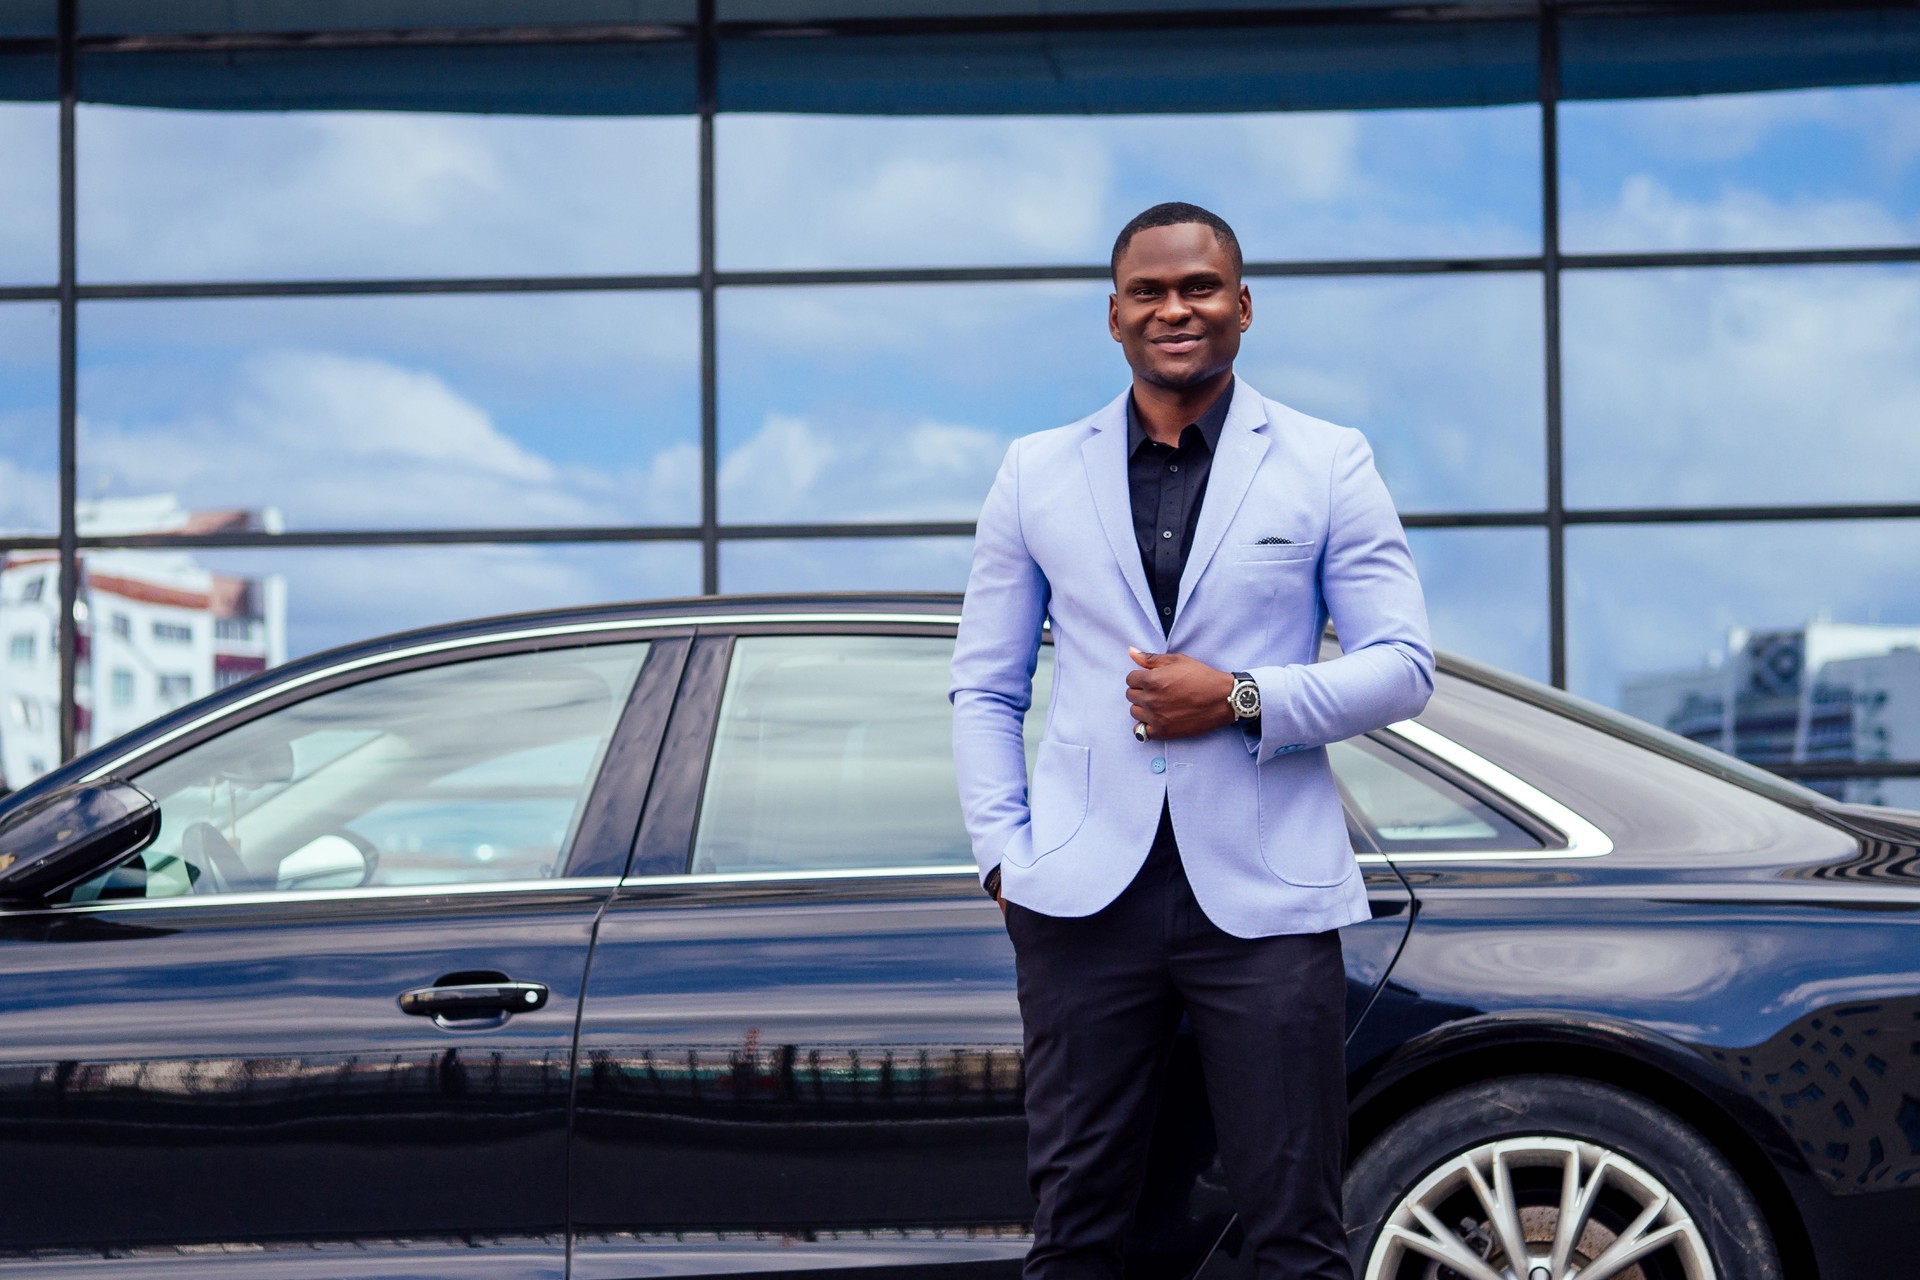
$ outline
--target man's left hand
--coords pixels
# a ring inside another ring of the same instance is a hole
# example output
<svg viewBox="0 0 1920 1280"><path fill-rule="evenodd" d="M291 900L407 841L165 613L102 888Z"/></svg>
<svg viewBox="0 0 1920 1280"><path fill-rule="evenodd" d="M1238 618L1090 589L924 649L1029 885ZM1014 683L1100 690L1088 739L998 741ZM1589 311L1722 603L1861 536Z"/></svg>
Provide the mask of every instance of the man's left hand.
<svg viewBox="0 0 1920 1280"><path fill-rule="evenodd" d="M1128 698L1134 719L1146 724L1150 739L1177 739L1205 734L1232 724L1236 721L1228 700L1233 688L1233 676L1185 655L1174 653L1146 653L1130 646L1129 653L1138 667L1127 674Z"/></svg>

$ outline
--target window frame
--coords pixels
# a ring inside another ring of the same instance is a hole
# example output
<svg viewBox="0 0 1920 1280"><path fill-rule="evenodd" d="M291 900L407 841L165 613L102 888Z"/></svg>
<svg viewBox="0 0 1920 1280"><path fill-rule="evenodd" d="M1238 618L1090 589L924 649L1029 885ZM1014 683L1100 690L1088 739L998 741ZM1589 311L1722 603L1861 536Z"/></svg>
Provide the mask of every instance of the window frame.
<svg viewBox="0 0 1920 1280"><path fill-rule="evenodd" d="M264 891L0 908L0 915L92 912L343 900L435 897L450 894L549 892L612 888L618 883L633 830L646 799L673 697L679 685L693 628L684 618L581 622L474 636L449 636L370 655L360 655L312 670L308 663L280 669L266 686L107 760L86 774L88 780L124 776L164 764L229 732L315 698L391 676L521 654L644 642L651 646L613 728L598 771L587 792L566 865L547 879L313 890ZM648 780L635 787L627 781L636 777Z"/></svg>
<svg viewBox="0 0 1920 1280"><path fill-rule="evenodd" d="M768 896L807 898L822 890L837 896L939 896L974 892L979 872L975 864L748 872L694 873L690 868L735 639L757 636L919 635L955 639L957 617L874 614L860 617L774 616L763 622L702 624L666 737L662 768L656 772L627 872L619 881L624 895L679 897L690 894L761 901ZM1593 824L1492 761L1416 721L1403 721L1363 735L1468 793L1540 840L1540 849L1502 851L1418 850L1392 854L1357 848L1355 857L1364 869L1443 863L1554 860L1603 856L1613 850L1613 840Z"/></svg>

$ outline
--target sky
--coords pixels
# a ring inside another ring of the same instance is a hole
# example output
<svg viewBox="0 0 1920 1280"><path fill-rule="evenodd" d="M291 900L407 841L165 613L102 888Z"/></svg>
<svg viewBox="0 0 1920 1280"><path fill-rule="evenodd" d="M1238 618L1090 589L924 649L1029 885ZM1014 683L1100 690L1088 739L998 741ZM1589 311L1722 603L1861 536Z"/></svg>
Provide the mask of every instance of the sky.
<svg viewBox="0 0 1920 1280"><path fill-rule="evenodd" d="M290 529L689 523L697 519L698 307L690 291L543 295L87 302L80 313L80 496L170 493L193 506L274 506ZM721 117L717 130L717 247L723 269L1100 262L1124 218L1157 199L1191 198L1235 223L1251 260L1538 252L1538 109L1487 109L1102 118ZM694 121L344 112L224 114L83 106L78 115L78 263L83 282L692 271L695 259ZM1570 506L1920 501L1920 266L1568 272L1563 281L1566 494ZM1126 370L1104 328L1104 287L1070 283L725 289L718 304L723 521L971 520L1010 438L1082 417L1123 390ZM1537 275L1258 279L1240 374L1263 394L1365 431L1402 511L1538 509L1544 494L1541 292ZM1920 87L1895 86L1562 106L1563 247L1570 252L1920 243ZM1791 626L1813 616L1920 623L1920 532L1905 524L1573 528L1567 557L1572 686L1609 702L1629 674L1695 666L1736 626ZM212 568L288 576L294 652L445 617L697 589L692 548L562 546L205 553ZM1415 531L1437 643L1538 676L1546 674L1544 533L1491 529ZM51 531L55 517L56 329L50 304L0 302L0 528ZM967 540L733 543L722 551L722 589L960 586ZM0 283L48 283L54 272L53 111L43 105L1 105Z"/></svg>

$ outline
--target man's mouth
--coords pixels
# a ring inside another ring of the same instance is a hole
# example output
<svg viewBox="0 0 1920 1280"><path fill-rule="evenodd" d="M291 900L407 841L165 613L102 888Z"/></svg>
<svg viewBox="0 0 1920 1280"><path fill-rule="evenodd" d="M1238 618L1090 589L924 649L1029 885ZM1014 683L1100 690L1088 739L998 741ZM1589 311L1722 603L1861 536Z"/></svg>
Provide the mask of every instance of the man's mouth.
<svg viewBox="0 0 1920 1280"><path fill-rule="evenodd" d="M1203 339L1201 334L1172 334L1156 337L1150 340L1155 345L1168 354L1183 354L1197 347Z"/></svg>

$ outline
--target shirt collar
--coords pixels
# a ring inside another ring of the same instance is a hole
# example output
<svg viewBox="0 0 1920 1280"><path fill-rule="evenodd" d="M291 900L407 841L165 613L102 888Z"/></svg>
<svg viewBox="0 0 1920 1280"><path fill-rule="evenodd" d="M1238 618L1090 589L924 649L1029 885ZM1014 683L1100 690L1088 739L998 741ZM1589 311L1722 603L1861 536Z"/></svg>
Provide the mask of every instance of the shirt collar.
<svg viewBox="0 0 1920 1280"><path fill-rule="evenodd" d="M1231 406L1237 379L1233 379L1211 405L1189 426L1197 429L1209 453L1217 452L1218 441ZM1132 457L1149 438L1139 420L1133 396L1129 391L1126 404L1128 456ZM1181 443L1185 443L1186 434L1183 429Z"/></svg>

